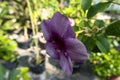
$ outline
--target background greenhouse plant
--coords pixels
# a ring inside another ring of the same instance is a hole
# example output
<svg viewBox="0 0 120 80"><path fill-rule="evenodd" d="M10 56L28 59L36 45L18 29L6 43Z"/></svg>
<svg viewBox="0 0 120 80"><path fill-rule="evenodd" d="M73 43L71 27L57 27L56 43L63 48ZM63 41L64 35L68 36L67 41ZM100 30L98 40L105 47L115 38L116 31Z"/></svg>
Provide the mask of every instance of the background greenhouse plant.
<svg viewBox="0 0 120 80"><path fill-rule="evenodd" d="M93 71L100 76L106 78L104 79L109 79L111 77L115 77L119 76L120 72L120 61L119 63L120 56L120 52L115 49L111 49L108 53L92 53L91 57L90 55L90 60L93 66Z"/></svg>

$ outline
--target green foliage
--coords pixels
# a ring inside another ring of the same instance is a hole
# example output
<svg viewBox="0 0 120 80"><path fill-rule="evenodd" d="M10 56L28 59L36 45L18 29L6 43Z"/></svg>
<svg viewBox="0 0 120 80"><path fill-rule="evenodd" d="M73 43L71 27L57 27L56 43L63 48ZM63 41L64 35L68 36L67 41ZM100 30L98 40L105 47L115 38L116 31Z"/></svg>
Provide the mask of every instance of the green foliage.
<svg viewBox="0 0 120 80"><path fill-rule="evenodd" d="M76 24L73 27L76 33L76 37L85 44L85 45L90 53L90 61L92 62L96 61L97 63L98 64L93 64L93 69L97 75L104 77L115 75L118 75L120 72L119 66L120 62L116 60L118 59L119 61L119 52L110 48L114 47L113 43L113 39L107 37L111 36L115 37L115 39L120 37L120 20L113 21L107 20L98 20L96 15L97 13L106 11L113 2L118 2L120 1L110 0L101 0L98 4L94 4L93 0L45 0L28 0L30 4L31 7L31 11L28 7L27 1L19 0L11 0L9 1L4 0L0 1L0 59L7 60L12 60L16 58L16 53L14 52L17 47L17 45L15 41L11 40L5 36L11 35L5 32L8 30L23 28L31 28L33 29L31 25L33 23L35 27L39 25L42 20L50 18L56 11L59 11L65 15L69 18L73 18ZM22 75L23 80L30 80L27 74L26 73L28 70L28 68L21 68L10 71L8 71L9 73L8 80L19 80ZM5 69L0 65L0 80L3 80L3 74L5 73ZM30 17L32 17L32 20L30 20ZM31 12L33 14L30 14L30 10ZM112 11L111 10L109 9L111 13ZM34 29L37 31L37 28ZM112 47L110 46L113 45Z"/></svg>
<svg viewBox="0 0 120 80"><path fill-rule="evenodd" d="M108 10L109 5L110 7L111 2L103 2L105 3L102 2L91 6L88 11L87 16L88 19L91 18L99 12L102 12L106 10L107 8Z"/></svg>
<svg viewBox="0 0 120 80"><path fill-rule="evenodd" d="M0 80L4 80L3 77L4 72L5 74L5 69L0 63Z"/></svg>
<svg viewBox="0 0 120 80"><path fill-rule="evenodd" d="M63 8L59 8L58 11L62 12L67 16L71 18L74 18L79 19L79 18L83 16L81 15L85 15L83 10L81 8L81 4L80 6L81 2L80 0L69 0L69 2L65 1L67 2L67 5L64 5L63 1L62 4L63 5L65 6Z"/></svg>
<svg viewBox="0 0 120 80"><path fill-rule="evenodd" d="M104 53L92 53L90 57L90 60L93 66L93 69L96 74L101 77L107 78L113 76L119 76L120 74L120 60L119 62L120 58L120 52L116 51L118 50L112 49L111 48L110 52Z"/></svg>
<svg viewBox="0 0 120 80"><path fill-rule="evenodd" d="M100 51L103 52L108 52L110 48L110 46L106 38L102 35L98 36L97 35L95 42L96 40L96 44Z"/></svg>
<svg viewBox="0 0 120 80"><path fill-rule="evenodd" d="M107 35L111 35L114 36L112 35L120 37L120 20L116 20L118 21L113 22L106 27L105 34Z"/></svg>
<svg viewBox="0 0 120 80"><path fill-rule="evenodd" d="M88 9L89 9L90 5L91 7L92 0L81 0L82 2L81 1L81 6L84 11Z"/></svg>
<svg viewBox="0 0 120 80"><path fill-rule="evenodd" d="M108 20L108 24L106 20L99 20L94 17L97 13L106 11L109 7L111 5L112 1L104 2L100 2L96 4L90 5L92 3L87 3L83 2L88 0L81 1L83 1L82 6L81 5L83 11L86 11L81 13L84 15L82 15L77 19L76 20L76 26L72 27L75 29L77 36L77 38L83 42L86 46L88 50L91 53L89 59L93 64L92 63L94 73L101 77L106 78L113 76L117 76L120 75L120 61L119 63L120 55L119 57L120 52L116 51L118 50L113 49L114 45L113 41L115 40L107 37L113 36L115 39L120 37L120 29L119 25L120 21L119 20L113 21ZM88 4L88 6L85 6L85 4ZM93 17L95 18L92 18ZM79 20L81 21L78 21ZM77 28L74 28L75 27ZM116 41L117 43L117 40Z"/></svg>
<svg viewBox="0 0 120 80"><path fill-rule="evenodd" d="M104 27L105 22L102 20L97 20L94 22L94 26L98 26L100 28Z"/></svg>
<svg viewBox="0 0 120 80"><path fill-rule="evenodd" d="M0 63L0 80L31 80L30 77L27 72L30 70L26 67L18 68L11 70L9 70L5 69Z"/></svg>
<svg viewBox="0 0 120 80"><path fill-rule="evenodd" d="M104 29L105 31L104 21L100 20L97 20L93 22L89 21L81 21L79 25L79 29L80 30L76 31L77 36L78 34L77 38L83 42L84 42L85 46L86 44L87 49L94 52L94 51L97 52L108 52L110 48L110 44L109 41L108 41L106 36L104 36Z"/></svg>
<svg viewBox="0 0 120 80"><path fill-rule="evenodd" d="M30 78L28 74L27 73L29 69L26 67L22 67L22 68L11 70L13 71L9 71L8 80L21 80L19 79L26 80L30 80Z"/></svg>
<svg viewBox="0 0 120 80"><path fill-rule="evenodd" d="M7 60L11 60L15 59L17 55L16 54L15 50L17 47L17 43L15 41L11 40L8 38L2 35L0 35L0 59Z"/></svg>
<svg viewBox="0 0 120 80"><path fill-rule="evenodd" d="M2 1L0 7L1 11L0 12L0 30L4 30L4 31L13 29L20 24L16 23L14 23L18 20L16 18L19 16L15 15L16 10L15 12L14 9L16 8L15 5L13 9L13 5L10 4L13 4L13 1L12 1L8 3L8 1Z"/></svg>

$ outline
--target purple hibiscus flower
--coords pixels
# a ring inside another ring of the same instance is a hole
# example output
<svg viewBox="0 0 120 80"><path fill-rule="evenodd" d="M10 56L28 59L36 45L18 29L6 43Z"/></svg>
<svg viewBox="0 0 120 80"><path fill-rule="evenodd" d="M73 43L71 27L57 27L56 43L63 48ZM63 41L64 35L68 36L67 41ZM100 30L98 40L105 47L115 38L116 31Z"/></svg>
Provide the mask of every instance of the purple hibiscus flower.
<svg viewBox="0 0 120 80"><path fill-rule="evenodd" d="M60 64L62 69L67 75L71 75L73 70L71 60L73 60L79 62L83 61L87 59L88 55L87 51L84 45L83 44L83 43L76 39L75 34L75 33L70 25L70 23L67 17L58 12L56 12L52 18L52 19L45 20L42 22L40 26L41 26L41 31L43 32L43 36L44 36L47 42L46 45L46 51L48 54L49 55L53 58L58 60Z"/></svg>

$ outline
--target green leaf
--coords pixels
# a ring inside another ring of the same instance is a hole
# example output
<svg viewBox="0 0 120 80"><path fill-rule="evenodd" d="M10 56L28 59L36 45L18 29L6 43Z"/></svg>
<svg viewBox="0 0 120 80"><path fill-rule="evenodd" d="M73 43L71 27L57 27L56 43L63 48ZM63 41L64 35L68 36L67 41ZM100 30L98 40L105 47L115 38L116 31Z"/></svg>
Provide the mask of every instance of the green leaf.
<svg viewBox="0 0 120 80"><path fill-rule="evenodd" d="M3 80L4 73L5 71L4 67L0 64L0 80Z"/></svg>
<svg viewBox="0 0 120 80"><path fill-rule="evenodd" d="M29 68L27 67L23 67L19 70L21 71L20 74L26 74L29 70Z"/></svg>
<svg viewBox="0 0 120 80"><path fill-rule="evenodd" d="M92 1L93 0L82 0L81 5L81 6L84 11L90 8Z"/></svg>
<svg viewBox="0 0 120 80"><path fill-rule="evenodd" d="M120 36L120 20L119 20L117 21L116 21L107 26L106 31L105 29L105 34L108 35Z"/></svg>
<svg viewBox="0 0 120 80"><path fill-rule="evenodd" d="M79 30L78 26L74 26L72 27L75 32Z"/></svg>
<svg viewBox="0 0 120 80"><path fill-rule="evenodd" d="M99 28L104 27L104 23L105 24L103 20L97 20L94 22L94 26L98 26Z"/></svg>
<svg viewBox="0 0 120 80"><path fill-rule="evenodd" d="M8 42L8 46L10 50L15 50L17 47L17 43L15 41L11 40Z"/></svg>
<svg viewBox="0 0 120 80"><path fill-rule="evenodd" d="M26 80L30 80L30 78L28 74L24 74L23 76L22 74L23 79Z"/></svg>
<svg viewBox="0 0 120 80"><path fill-rule="evenodd" d="M107 61L110 61L111 60L111 56L110 56L107 54L102 54L104 59Z"/></svg>
<svg viewBox="0 0 120 80"><path fill-rule="evenodd" d="M98 36L96 38L96 44L100 51L103 52L108 52L110 48L110 46L106 38L102 35Z"/></svg>
<svg viewBox="0 0 120 80"><path fill-rule="evenodd" d="M93 37L88 37L84 42L84 43L86 46L88 50L92 50L93 49L95 45ZM92 45L91 46L91 44L92 44Z"/></svg>
<svg viewBox="0 0 120 80"><path fill-rule="evenodd" d="M89 22L87 21L82 20L79 24L79 28L88 27L89 27Z"/></svg>
<svg viewBox="0 0 120 80"><path fill-rule="evenodd" d="M88 19L91 18L99 12L103 12L104 11L110 6L111 2L103 2L105 3L102 2L100 3L99 3L90 7L88 11L87 16Z"/></svg>
<svg viewBox="0 0 120 80"><path fill-rule="evenodd" d="M0 18L1 20L4 16L5 15L8 13L8 8L4 8L0 14Z"/></svg>
<svg viewBox="0 0 120 80"><path fill-rule="evenodd" d="M8 76L8 80L14 80L15 79L18 74L19 76L20 71L15 69L11 71L10 71Z"/></svg>
<svg viewBox="0 0 120 80"><path fill-rule="evenodd" d="M29 69L28 67L23 67L20 69L20 73L23 79L26 80L30 80L30 78L28 74L26 73L30 70Z"/></svg>

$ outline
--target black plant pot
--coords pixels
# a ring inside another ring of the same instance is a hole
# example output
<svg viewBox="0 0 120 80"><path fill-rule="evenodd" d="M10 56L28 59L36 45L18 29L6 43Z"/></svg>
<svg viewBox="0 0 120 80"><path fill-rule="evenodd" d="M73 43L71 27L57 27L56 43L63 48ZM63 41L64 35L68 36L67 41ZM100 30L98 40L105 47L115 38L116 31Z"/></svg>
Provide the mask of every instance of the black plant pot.
<svg viewBox="0 0 120 80"><path fill-rule="evenodd" d="M92 67L91 63L88 61L83 61L85 62L77 63L79 62L74 62L73 65L73 74L76 73L84 73L93 74Z"/></svg>
<svg viewBox="0 0 120 80"><path fill-rule="evenodd" d="M44 38L42 33L39 33L38 43L40 48L43 49L45 49L45 44L46 42Z"/></svg>
<svg viewBox="0 0 120 80"><path fill-rule="evenodd" d="M74 62L73 65L73 74L79 72L81 67L81 64L76 62Z"/></svg>
<svg viewBox="0 0 120 80"><path fill-rule="evenodd" d="M43 60L40 64L36 64L36 60L35 57L30 58L32 57L30 57L29 63L29 67L28 65L30 72L37 74L42 74L44 72L45 68L45 61ZM45 58L44 55L43 58Z"/></svg>
<svg viewBox="0 0 120 80"><path fill-rule="evenodd" d="M120 51L120 44L117 46L115 46L115 49L119 51Z"/></svg>
<svg viewBox="0 0 120 80"><path fill-rule="evenodd" d="M48 60L50 64L60 70L61 70L61 67L58 61L59 60L52 59L54 58L49 57ZM80 69L83 65L83 63L79 63L75 62L73 64L73 73L76 73L80 71Z"/></svg>
<svg viewBox="0 0 120 80"><path fill-rule="evenodd" d="M7 30L5 31L9 34L13 34L16 30L17 29L9 29L11 30Z"/></svg>
<svg viewBox="0 0 120 80"><path fill-rule="evenodd" d="M49 56L48 60L50 64L54 66L58 69L61 69L60 65L58 61L50 57Z"/></svg>
<svg viewBox="0 0 120 80"><path fill-rule="evenodd" d="M38 44L41 49L45 49L45 44L43 43L39 40L38 39Z"/></svg>
<svg viewBox="0 0 120 80"><path fill-rule="evenodd" d="M18 60L13 60L15 61L10 62L12 61L3 61L2 64L5 68L11 70L17 68L18 64L19 64Z"/></svg>
<svg viewBox="0 0 120 80"><path fill-rule="evenodd" d="M29 40L22 42L16 40L17 43L19 48L23 49L27 49L30 48L30 45L32 41L32 39L29 39Z"/></svg>
<svg viewBox="0 0 120 80"><path fill-rule="evenodd" d="M30 64L29 69L32 73L38 74L42 74L43 73L45 69L44 64L44 62L40 63L42 64L31 66Z"/></svg>
<svg viewBox="0 0 120 80"><path fill-rule="evenodd" d="M23 36L24 32L24 29L23 28L21 29L17 32L18 35L22 34ZM27 34L31 35L33 32L31 28L27 28Z"/></svg>

